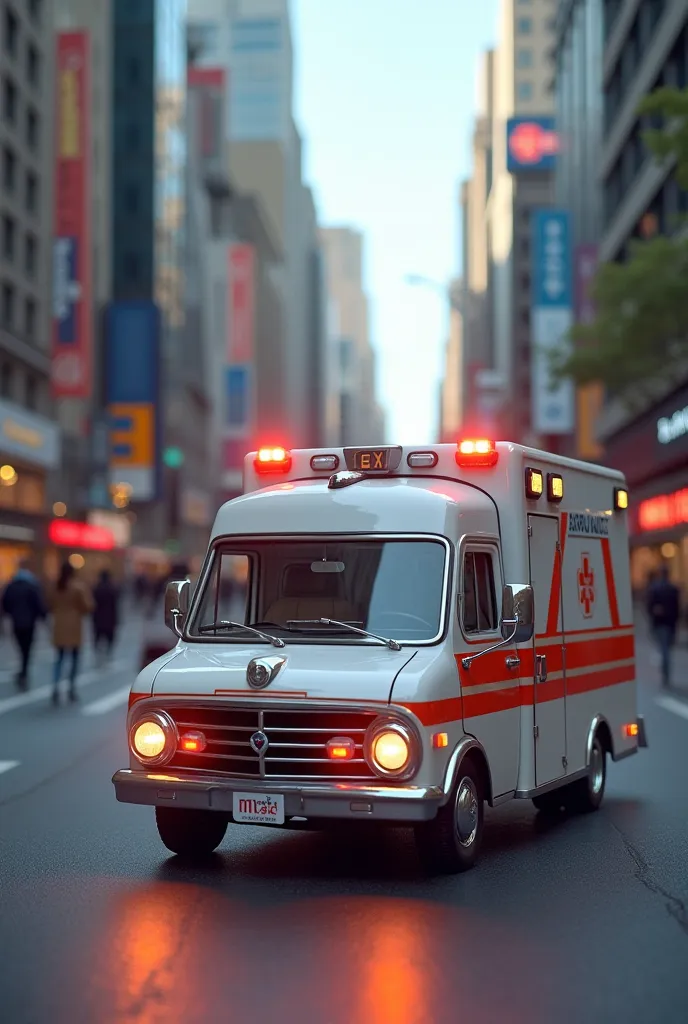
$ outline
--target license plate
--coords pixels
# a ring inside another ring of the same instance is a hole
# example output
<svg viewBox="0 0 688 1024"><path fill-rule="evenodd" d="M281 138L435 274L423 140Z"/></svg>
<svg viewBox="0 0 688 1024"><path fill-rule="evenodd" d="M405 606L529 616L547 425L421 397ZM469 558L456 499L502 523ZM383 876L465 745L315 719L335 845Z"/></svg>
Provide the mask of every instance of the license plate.
<svg viewBox="0 0 688 1024"><path fill-rule="evenodd" d="M253 793L233 793L233 817L236 822L259 824L269 824L280 825L285 823L284 795L273 795Z"/></svg>

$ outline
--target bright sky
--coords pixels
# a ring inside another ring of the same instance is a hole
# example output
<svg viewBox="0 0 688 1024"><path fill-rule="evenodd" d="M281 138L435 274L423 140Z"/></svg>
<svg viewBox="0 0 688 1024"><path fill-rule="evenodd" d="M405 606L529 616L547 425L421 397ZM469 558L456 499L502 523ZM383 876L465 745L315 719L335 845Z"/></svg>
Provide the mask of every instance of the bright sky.
<svg viewBox="0 0 688 1024"><path fill-rule="evenodd" d="M295 55L295 112L305 143L305 178L313 186L321 225L348 224L364 232L366 252L365 283L371 302L371 337L379 358L379 392L388 413L387 443L421 443L435 440L438 418L438 392L448 320L447 306L438 292L404 283L406 274L419 274L445 284L460 268L459 183L470 171L469 142L476 105L477 62L480 51L495 44L498 0L291 0Z"/></svg>

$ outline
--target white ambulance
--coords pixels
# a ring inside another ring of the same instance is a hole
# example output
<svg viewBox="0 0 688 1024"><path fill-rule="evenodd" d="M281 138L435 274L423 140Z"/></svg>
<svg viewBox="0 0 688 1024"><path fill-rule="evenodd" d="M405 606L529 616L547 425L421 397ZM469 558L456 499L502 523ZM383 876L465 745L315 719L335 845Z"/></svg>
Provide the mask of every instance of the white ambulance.
<svg viewBox="0 0 688 1024"><path fill-rule="evenodd" d="M165 618L178 637L177 647L142 670L133 686L128 713L129 767L113 776L118 801L155 806L158 831L166 848L180 855L208 855L222 842L228 823L320 828L330 819L412 825L421 859L431 872L460 872L474 865L483 838L484 805L496 806L513 798L530 799L541 812L596 810L603 798L608 760L619 761L647 744L637 705L625 483L620 473L503 441L466 440L454 445L313 450L262 449L246 457L244 494L222 506L217 515L206 560L192 599L188 581L169 584Z"/></svg>

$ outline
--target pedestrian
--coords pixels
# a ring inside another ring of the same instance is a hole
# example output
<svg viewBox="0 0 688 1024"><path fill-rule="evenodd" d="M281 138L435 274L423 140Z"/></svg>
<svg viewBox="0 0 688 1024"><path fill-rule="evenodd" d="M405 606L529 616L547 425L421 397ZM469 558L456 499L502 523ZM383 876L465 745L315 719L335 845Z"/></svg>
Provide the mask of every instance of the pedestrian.
<svg viewBox="0 0 688 1024"><path fill-rule="evenodd" d="M66 561L61 568L55 589L51 597L51 610L53 614L53 644L56 650L54 671L52 701L56 706L59 702L59 687L65 655L70 655L69 688L69 700L77 701L76 679L83 636L83 618L94 610L94 603L91 593L76 577L75 569Z"/></svg>
<svg viewBox="0 0 688 1024"><path fill-rule="evenodd" d="M107 569L101 571L98 582L93 590L94 608L93 614L94 644L97 654L103 649L106 657L111 656L119 620L119 607L120 595L118 589L112 581L111 573Z"/></svg>
<svg viewBox="0 0 688 1024"><path fill-rule="evenodd" d="M647 592L647 609L652 631L660 656L662 684L665 688L671 686L671 664L672 650L675 644L677 627L680 616L680 591L670 580L668 566L662 566L655 580L650 583Z"/></svg>
<svg viewBox="0 0 688 1024"><path fill-rule="evenodd" d="M21 659L20 666L16 679L17 688L24 690L28 689L29 666L31 653L34 641L36 623L46 618L46 609L41 588L38 580L30 570L28 560L22 560L14 576L5 589L2 600L2 609L12 622L14 635Z"/></svg>

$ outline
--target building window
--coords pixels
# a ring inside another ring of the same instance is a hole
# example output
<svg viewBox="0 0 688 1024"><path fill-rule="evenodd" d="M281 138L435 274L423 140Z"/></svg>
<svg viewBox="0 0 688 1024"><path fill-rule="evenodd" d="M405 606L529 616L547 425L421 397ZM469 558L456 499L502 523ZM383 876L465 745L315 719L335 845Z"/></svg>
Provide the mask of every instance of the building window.
<svg viewBox="0 0 688 1024"><path fill-rule="evenodd" d="M2 397L11 399L13 396L13 369L10 363L4 362L0 369L0 393Z"/></svg>
<svg viewBox="0 0 688 1024"><path fill-rule="evenodd" d="M32 86L39 86L40 62L39 53L33 44L29 44L27 48L27 77Z"/></svg>
<svg viewBox="0 0 688 1024"><path fill-rule="evenodd" d="M530 101L533 97L533 83L526 81L517 83L517 99L521 101Z"/></svg>
<svg viewBox="0 0 688 1024"><path fill-rule="evenodd" d="M138 255L134 253L127 253L124 258L125 270L125 275L131 283L138 282L140 274L140 268Z"/></svg>
<svg viewBox="0 0 688 1024"><path fill-rule="evenodd" d="M13 328L15 316L15 289L10 283L6 282L2 284L0 314L0 318L3 325L9 330Z"/></svg>
<svg viewBox="0 0 688 1024"><path fill-rule="evenodd" d="M532 18L528 17L519 17L516 22L516 30L517 34L532 34L533 23Z"/></svg>
<svg viewBox="0 0 688 1024"><path fill-rule="evenodd" d="M4 27L4 42L7 53L13 56L16 56L18 44L19 32L19 22L17 16L11 8L5 6Z"/></svg>
<svg viewBox="0 0 688 1024"><path fill-rule="evenodd" d="M519 49L517 52L516 66L520 69L525 69L533 67L533 51L529 49Z"/></svg>
<svg viewBox="0 0 688 1024"><path fill-rule="evenodd" d="M25 238L25 272L31 277L35 277L37 266L37 259L38 245L37 240L33 235L27 234Z"/></svg>
<svg viewBox="0 0 688 1024"><path fill-rule="evenodd" d="M26 378L26 384L25 399L26 407L30 410L35 411L37 407L38 388L36 378L30 374Z"/></svg>
<svg viewBox="0 0 688 1024"><path fill-rule="evenodd" d="M3 188L8 194L14 191L16 179L17 161L15 154L9 146L3 147L2 170L2 178Z"/></svg>
<svg viewBox="0 0 688 1024"><path fill-rule="evenodd" d="M26 132L26 139L28 147L35 151L38 146L38 133L39 121L38 114L34 110L30 108L27 113Z"/></svg>
<svg viewBox="0 0 688 1024"><path fill-rule="evenodd" d="M33 172L27 172L26 181L26 208L28 212L33 214L37 212L38 204L38 180Z"/></svg>
<svg viewBox="0 0 688 1024"><path fill-rule="evenodd" d="M15 251L16 229L15 221L7 215L3 215L2 220L2 246L3 256L9 261L14 260Z"/></svg>
<svg viewBox="0 0 688 1024"><path fill-rule="evenodd" d="M497 611L493 559L488 552L470 551L464 556L462 597L462 619L464 633L469 634L494 631L497 627Z"/></svg>
<svg viewBox="0 0 688 1024"><path fill-rule="evenodd" d="M140 79L140 63L137 57L131 56L127 62L128 74L127 76L129 85L134 86L138 86Z"/></svg>
<svg viewBox="0 0 688 1024"><path fill-rule="evenodd" d="M135 215L139 213L139 190L137 186L133 185L126 186L125 195L125 203L128 213Z"/></svg>
<svg viewBox="0 0 688 1024"><path fill-rule="evenodd" d="M25 299L24 326L26 340L33 342L36 340L36 331L37 311L36 302L31 298Z"/></svg>
<svg viewBox="0 0 688 1024"><path fill-rule="evenodd" d="M126 148L132 153L138 151L140 143L140 135L138 125L134 124L129 124L126 129Z"/></svg>
<svg viewBox="0 0 688 1024"><path fill-rule="evenodd" d="M18 94L16 86L11 79L5 78L3 84L3 116L5 120L11 124L15 124L17 118Z"/></svg>

